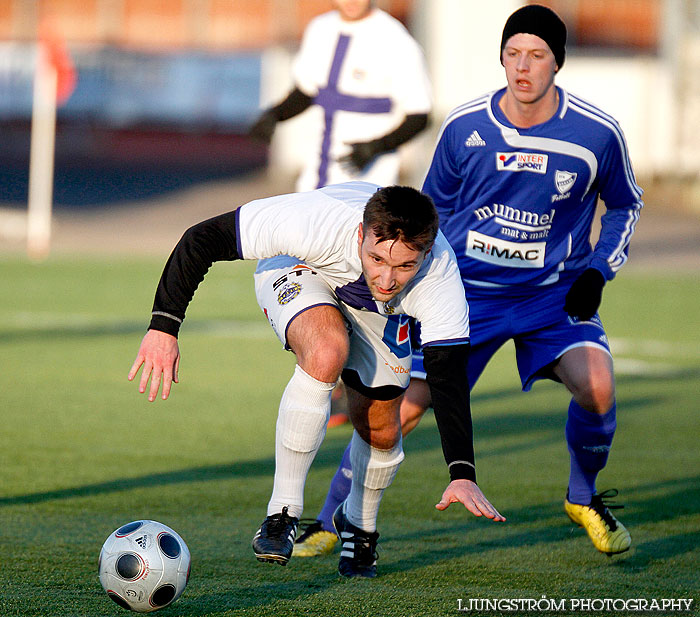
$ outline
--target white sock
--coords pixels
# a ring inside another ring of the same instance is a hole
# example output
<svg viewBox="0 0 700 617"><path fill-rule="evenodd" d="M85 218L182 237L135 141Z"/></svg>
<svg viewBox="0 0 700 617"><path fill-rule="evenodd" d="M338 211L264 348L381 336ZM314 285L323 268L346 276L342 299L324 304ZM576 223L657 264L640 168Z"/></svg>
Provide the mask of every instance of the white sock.
<svg viewBox="0 0 700 617"><path fill-rule="evenodd" d="M281 399L276 429L276 466L272 496L268 504L267 515L279 514L284 506L288 506L289 516L301 517L303 509L303 500L304 486L309 469L325 435L331 404L331 392L336 384L321 382L312 377L297 365Z"/></svg>
<svg viewBox="0 0 700 617"><path fill-rule="evenodd" d="M347 518L352 524L369 533L376 531L376 523L380 502L384 491L392 482L404 457L401 439L391 450L383 450L370 446L355 431L352 438L350 455L353 473L352 482L350 493L346 501L345 512Z"/></svg>

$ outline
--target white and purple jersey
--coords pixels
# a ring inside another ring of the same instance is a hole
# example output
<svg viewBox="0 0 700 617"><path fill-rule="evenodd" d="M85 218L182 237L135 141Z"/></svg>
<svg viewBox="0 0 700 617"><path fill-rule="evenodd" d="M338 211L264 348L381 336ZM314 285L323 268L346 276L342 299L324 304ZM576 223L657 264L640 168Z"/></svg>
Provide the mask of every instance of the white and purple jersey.
<svg viewBox="0 0 700 617"><path fill-rule="evenodd" d="M272 197L251 202L240 207L236 212L237 254L244 259L264 259L282 255L290 255L303 261L325 280L340 301L354 308L384 315L407 315L422 322L421 341L422 345L453 344L469 341L468 309L454 253L441 232L416 275L396 297L385 303L374 300L364 279L358 245L358 232L366 203L379 186L362 182L350 182L304 193L296 193Z"/></svg>
<svg viewBox="0 0 700 617"><path fill-rule="evenodd" d="M307 112L317 116L314 124L319 133L311 137L315 142L314 156L309 158L299 179L297 190L307 190L354 179L360 179L382 185L396 184L400 161L396 151L381 155L359 176L343 168L337 161L350 152L349 143L369 141L384 136L399 126L407 114L428 114L431 109L431 90L422 50L399 21L379 9L374 9L366 18L356 21L344 21L337 10L316 17L306 28L300 49L293 66L293 77L298 88L313 98L315 104Z"/></svg>
<svg viewBox="0 0 700 617"><path fill-rule="evenodd" d="M642 207L641 190L635 181L623 133L615 120L587 102L558 87L559 105L556 114L547 122L525 129L514 127L497 106L506 89L498 90L454 109L445 120L423 189L434 201L440 215L440 227L455 251L465 286L547 285L556 282L562 272L594 267L610 281L627 259L628 246ZM599 196L606 205L599 240L593 250L589 238Z"/></svg>

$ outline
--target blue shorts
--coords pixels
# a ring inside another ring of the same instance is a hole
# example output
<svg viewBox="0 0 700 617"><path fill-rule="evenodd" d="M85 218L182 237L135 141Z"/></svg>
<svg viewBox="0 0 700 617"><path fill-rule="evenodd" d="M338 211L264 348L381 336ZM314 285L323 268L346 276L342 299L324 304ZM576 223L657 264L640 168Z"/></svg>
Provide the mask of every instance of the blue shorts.
<svg viewBox="0 0 700 617"><path fill-rule="evenodd" d="M551 369L552 364L566 352L579 346L594 346L610 354L608 340L600 318L597 314L588 321L579 321L570 317L563 309L564 299L572 281L568 278L561 282L542 288L512 289L477 288L470 286L466 291L469 307L471 342L469 361L469 377L470 387L474 386L487 364L499 348L510 339L514 340L517 365L523 390L528 391L536 380L546 378L558 381ZM414 351L411 376L425 379L422 353Z"/></svg>

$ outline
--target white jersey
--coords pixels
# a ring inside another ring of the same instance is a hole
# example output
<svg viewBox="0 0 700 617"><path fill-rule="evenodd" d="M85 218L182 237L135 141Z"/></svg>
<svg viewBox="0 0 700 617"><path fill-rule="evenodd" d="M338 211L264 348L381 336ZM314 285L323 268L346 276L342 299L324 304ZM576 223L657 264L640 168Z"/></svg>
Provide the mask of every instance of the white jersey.
<svg viewBox="0 0 700 617"><path fill-rule="evenodd" d="M349 143L369 141L384 136L399 126L407 114L428 114L431 109L431 90L422 50L399 21L379 9L373 9L369 16L359 21L344 21L336 10L313 19L305 31L300 49L293 66L294 83L306 94L314 98L314 104L307 113L315 114L316 134L310 137L315 143L314 154L307 162L298 183L297 190L306 190L359 178L341 167L336 161L350 152ZM369 169L363 172L361 179L385 186L397 183L400 161L396 151L378 156Z"/></svg>
<svg viewBox="0 0 700 617"><path fill-rule="evenodd" d="M239 254L245 259L263 259L281 255L291 255L308 264L327 282L340 301L354 308L385 315L405 314L421 322L421 345L465 342L469 336L468 309L454 253L441 232L414 279L392 300L385 303L374 300L364 279L358 246L358 231L365 205L378 186L362 182L351 182L310 192L288 194L250 202L237 209L236 222Z"/></svg>

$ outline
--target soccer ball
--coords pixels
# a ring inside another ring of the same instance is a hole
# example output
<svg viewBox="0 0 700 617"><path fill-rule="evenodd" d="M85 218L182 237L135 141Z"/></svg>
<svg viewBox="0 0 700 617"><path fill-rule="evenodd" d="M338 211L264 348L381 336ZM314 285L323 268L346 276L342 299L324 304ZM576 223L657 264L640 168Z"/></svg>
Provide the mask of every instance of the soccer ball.
<svg viewBox="0 0 700 617"><path fill-rule="evenodd" d="M105 541L99 557L98 568L101 585L112 600L125 609L141 612L151 612L170 604L178 598L184 590L189 579L191 558L188 548L180 536L166 525L150 520L139 520L127 524L114 531Z"/></svg>

